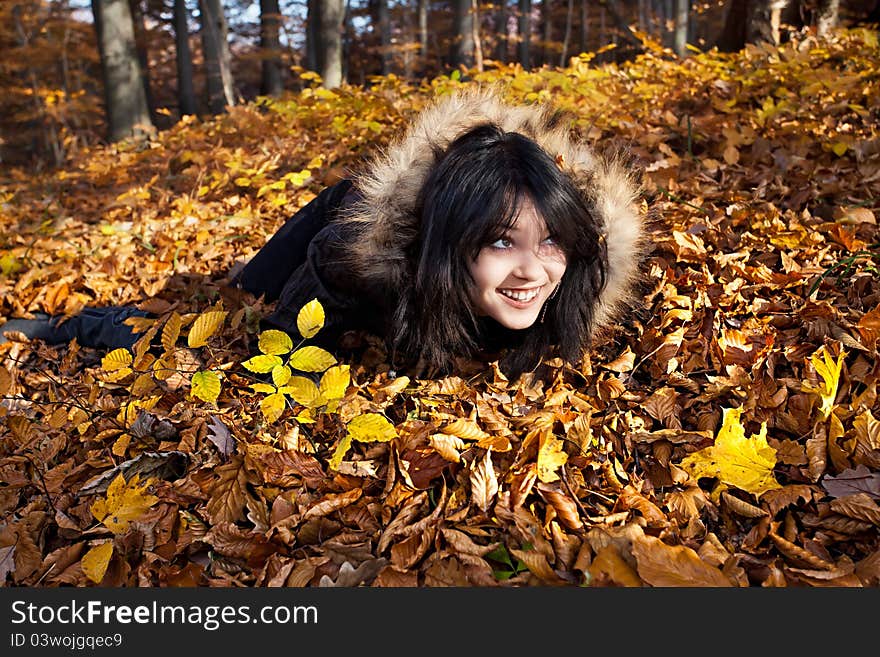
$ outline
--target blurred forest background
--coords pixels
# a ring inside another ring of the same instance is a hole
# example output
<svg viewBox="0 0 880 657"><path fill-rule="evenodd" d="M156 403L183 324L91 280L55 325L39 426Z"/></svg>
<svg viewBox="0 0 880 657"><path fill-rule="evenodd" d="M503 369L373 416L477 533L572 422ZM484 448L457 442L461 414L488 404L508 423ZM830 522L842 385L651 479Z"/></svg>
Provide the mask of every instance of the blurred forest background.
<svg viewBox="0 0 880 657"><path fill-rule="evenodd" d="M184 115L210 116L262 95L279 98L316 82L330 89L346 83L368 87L382 76L395 76L411 82L513 64L526 70L565 66L580 53L594 53L593 63L629 61L645 49L646 37L683 57L702 51L736 52L749 43L781 43L806 32L821 36L836 26L876 25L880 20L880 0L867 0L461 0L19 0L0 4L0 89L0 164L43 168L60 166L84 146L152 133L172 126Z"/></svg>

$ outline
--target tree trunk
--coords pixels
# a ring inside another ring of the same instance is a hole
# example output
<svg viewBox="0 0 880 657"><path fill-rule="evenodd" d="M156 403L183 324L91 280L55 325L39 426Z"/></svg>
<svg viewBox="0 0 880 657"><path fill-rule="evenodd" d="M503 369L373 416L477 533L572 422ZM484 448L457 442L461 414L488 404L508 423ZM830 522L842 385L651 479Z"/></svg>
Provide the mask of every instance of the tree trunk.
<svg viewBox="0 0 880 657"><path fill-rule="evenodd" d="M351 45L355 33L352 21L351 4L351 0L345 0L345 8L343 22L342 60L342 80L350 80L349 72Z"/></svg>
<svg viewBox="0 0 880 657"><path fill-rule="evenodd" d="M322 86L329 89L339 87L342 83L342 31L344 15L344 0L320 0L321 8L321 17L319 39L320 46L318 58L322 65L319 71L323 82Z"/></svg>
<svg viewBox="0 0 880 657"><path fill-rule="evenodd" d="M152 121L156 123L156 106L151 91L151 85L146 30L144 22L144 15L140 0L129 0L129 6L132 18L135 40L135 45L144 86L144 91Z"/></svg>
<svg viewBox="0 0 880 657"><path fill-rule="evenodd" d="M684 58L687 54L687 42L689 15L689 0L675 0L676 4L675 9L675 27L674 50L678 56Z"/></svg>
<svg viewBox="0 0 880 657"><path fill-rule="evenodd" d="M140 67L137 56L132 18L128 0L91 0L102 68L108 125L108 138L112 143L128 137L142 138L156 132L151 120Z"/></svg>
<svg viewBox="0 0 880 657"><path fill-rule="evenodd" d="M418 0L418 20L421 66L423 74L427 74L428 58L428 29L427 25L428 21L428 0Z"/></svg>
<svg viewBox="0 0 880 657"><path fill-rule="evenodd" d="M495 31L497 37L495 55L495 59L500 62L507 62L509 57L508 50L509 45L508 32L508 0L499 0L497 12L495 18Z"/></svg>
<svg viewBox="0 0 880 657"><path fill-rule="evenodd" d="M474 61L477 71L484 71L482 46L480 32L480 23L479 0L471 0L472 32L472 39L474 46Z"/></svg>
<svg viewBox="0 0 880 657"><path fill-rule="evenodd" d="M228 42L228 28L221 0L198 0L201 14L201 32L206 74L206 87L209 113L218 114L225 112L227 107L235 104L231 66L231 55Z"/></svg>
<svg viewBox="0 0 880 657"><path fill-rule="evenodd" d="M566 65L569 45L572 31L574 7L574 0L568 0L565 28L559 66L563 69Z"/></svg>
<svg viewBox="0 0 880 657"><path fill-rule="evenodd" d="M189 45L188 12L185 0L174 0L174 16L173 20L175 36L177 77L178 81L178 101L181 115L196 115L197 107L193 82L193 70L192 59Z"/></svg>
<svg viewBox="0 0 880 657"><path fill-rule="evenodd" d="M541 4L542 35L541 40L541 65L549 64L551 56L552 26L552 11L551 0L544 0Z"/></svg>
<svg viewBox="0 0 880 657"><path fill-rule="evenodd" d="M317 72L322 69L320 41L321 23L321 6L322 0L307 0L306 37L306 70Z"/></svg>
<svg viewBox="0 0 880 657"><path fill-rule="evenodd" d="M580 52L584 53L588 52L589 22L589 9L588 0L581 0L580 9L580 16L581 20L580 29Z"/></svg>
<svg viewBox="0 0 880 657"><path fill-rule="evenodd" d="M715 44L720 51L733 52L740 50L748 43L769 43L778 45L780 41L780 34L779 30L782 11L785 9L788 0L731 0L725 10L724 26Z"/></svg>
<svg viewBox="0 0 880 657"><path fill-rule="evenodd" d="M817 10L817 32L818 36L823 37L828 36L832 29L838 25L839 15L839 0L820 0Z"/></svg>
<svg viewBox="0 0 880 657"><path fill-rule="evenodd" d="M283 91L281 71L281 56L280 33L281 14L278 0L260 0L260 24L261 30L260 37L262 69L261 88L260 93L265 96L279 97Z"/></svg>
<svg viewBox="0 0 880 657"><path fill-rule="evenodd" d="M389 4L389 0L376 0L377 5L378 30L380 38L380 44L379 48L381 63L381 71L382 75L390 74L392 67L391 38L391 21Z"/></svg>
<svg viewBox="0 0 880 657"><path fill-rule="evenodd" d="M452 44L450 56L450 64L453 69L462 66L469 68L474 66L474 40L473 35L474 31L472 7L472 0L453 0L453 17Z"/></svg>
<svg viewBox="0 0 880 657"><path fill-rule="evenodd" d="M524 70L528 70L530 66L531 15L531 0L518 0L518 60Z"/></svg>

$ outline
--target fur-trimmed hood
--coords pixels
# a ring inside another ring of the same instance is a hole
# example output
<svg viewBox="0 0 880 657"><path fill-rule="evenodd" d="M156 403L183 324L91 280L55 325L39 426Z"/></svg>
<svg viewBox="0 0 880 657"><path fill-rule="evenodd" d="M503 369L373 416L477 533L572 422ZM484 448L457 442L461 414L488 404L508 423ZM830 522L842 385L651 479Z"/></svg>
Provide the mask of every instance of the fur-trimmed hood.
<svg viewBox="0 0 880 657"><path fill-rule="evenodd" d="M606 284L596 306L594 328L598 329L616 319L628 302L641 261L645 243L644 218L638 206L641 190L631 170L616 157L602 157L585 144L571 138L569 122L559 120L557 109L543 105L513 105L504 101L497 90L470 86L462 91L440 98L417 116L403 136L388 146L353 178L362 199L347 213L347 220L359 223L359 237L351 254L357 269L375 280L381 280L393 289L399 289L408 271L407 250L418 237L418 220L415 209L420 189L435 159L435 149L444 149L457 137L480 124L491 123L508 132L516 132L531 138L557 160L592 204L602 223L608 258Z"/></svg>

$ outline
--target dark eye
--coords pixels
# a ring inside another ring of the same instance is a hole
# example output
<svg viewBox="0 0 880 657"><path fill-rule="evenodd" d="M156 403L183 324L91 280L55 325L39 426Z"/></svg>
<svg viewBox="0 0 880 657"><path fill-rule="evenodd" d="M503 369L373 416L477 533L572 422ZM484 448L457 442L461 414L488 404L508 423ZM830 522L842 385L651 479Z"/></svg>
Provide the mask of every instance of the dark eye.
<svg viewBox="0 0 880 657"><path fill-rule="evenodd" d="M507 249L512 246L512 242L509 238L503 237L493 242L489 245L491 248L502 249Z"/></svg>

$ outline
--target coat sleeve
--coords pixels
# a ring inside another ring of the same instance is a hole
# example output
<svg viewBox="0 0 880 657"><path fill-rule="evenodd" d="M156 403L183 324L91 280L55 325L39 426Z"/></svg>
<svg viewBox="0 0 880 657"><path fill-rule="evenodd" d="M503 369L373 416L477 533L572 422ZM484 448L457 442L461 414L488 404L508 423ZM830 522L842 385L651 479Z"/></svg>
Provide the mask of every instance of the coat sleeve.
<svg viewBox="0 0 880 657"><path fill-rule="evenodd" d="M289 218L235 277L233 284L268 302L276 301L290 278L306 260L311 242L328 224L347 200L352 188L352 180L345 179L325 189L306 205Z"/></svg>
<svg viewBox="0 0 880 657"><path fill-rule="evenodd" d="M381 336L384 330L385 311L380 311L373 299L372 290L357 276L344 256L352 239L357 239L353 227L344 223L331 223L321 230L312 240L308 247L305 260L288 279L282 290L273 312L263 320L264 326L285 331L296 341L299 336L296 321L300 308L313 299L317 299L322 304L325 314L325 323L321 331L307 342L332 351L336 348L340 335L347 330L365 329Z"/></svg>

